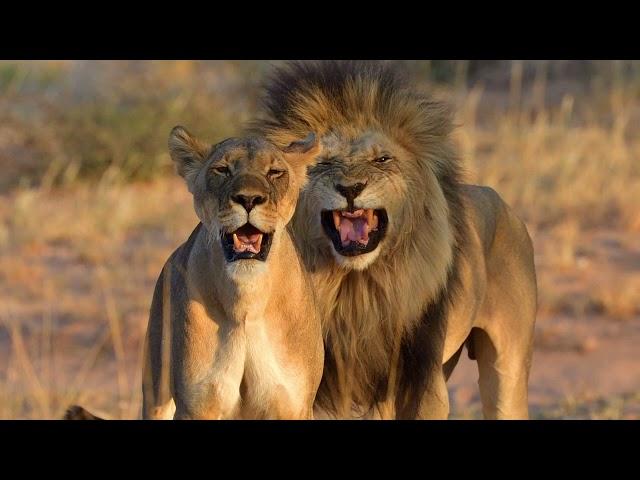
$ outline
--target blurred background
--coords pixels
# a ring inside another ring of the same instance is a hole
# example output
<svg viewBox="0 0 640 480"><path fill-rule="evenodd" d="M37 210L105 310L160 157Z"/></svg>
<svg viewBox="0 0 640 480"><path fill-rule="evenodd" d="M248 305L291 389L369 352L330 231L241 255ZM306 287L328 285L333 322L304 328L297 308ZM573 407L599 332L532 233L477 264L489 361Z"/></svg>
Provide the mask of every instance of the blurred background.
<svg viewBox="0 0 640 480"><path fill-rule="evenodd" d="M261 81L277 61L0 61L0 418L59 418L71 402L116 418L135 418L140 414L142 345L154 283L168 255L187 238L197 221L187 189L173 171L166 145L170 128L180 123L211 143L236 134L255 108ZM532 418L640 418L640 82L640 61L403 61L414 81L456 105L459 129L455 132L465 161L468 182L493 186L526 222L535 245L539 290L539 307L534 358L530 382L530 401ZM449 382L453 418L481 418L476 366L464 356Z"/></svg>

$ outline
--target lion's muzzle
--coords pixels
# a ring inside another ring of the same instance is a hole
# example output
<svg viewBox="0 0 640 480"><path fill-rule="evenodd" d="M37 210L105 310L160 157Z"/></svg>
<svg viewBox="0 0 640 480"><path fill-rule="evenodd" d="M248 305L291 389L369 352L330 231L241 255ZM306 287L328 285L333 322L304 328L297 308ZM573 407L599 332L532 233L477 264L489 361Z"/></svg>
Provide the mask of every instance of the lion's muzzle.
<svg viewBox="0 0 640 480"><path fill-rule="evenodd" d="M375 250L384 236L388 222L386 210L382 209L370 209L361 208L357 209L335 210L326 210L321 213L321 222L325 232L332 242L337 253L346 256L355 256Z"/></svg>

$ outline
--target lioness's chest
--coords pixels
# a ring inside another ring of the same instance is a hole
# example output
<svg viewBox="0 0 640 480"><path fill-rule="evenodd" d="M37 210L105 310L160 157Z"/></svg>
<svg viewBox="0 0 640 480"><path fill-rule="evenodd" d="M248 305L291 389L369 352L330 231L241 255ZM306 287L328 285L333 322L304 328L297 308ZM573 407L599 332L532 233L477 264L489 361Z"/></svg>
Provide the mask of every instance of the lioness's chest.
<svg viewBox="0 0 640 480"><path fill-rule="evenodd" d="M245 324L245 337L246 347L245 368L242 382L243 398L243 404L253 410L265 408L271 409L274 403L284 403L291 404L302 403L303 397L302 393L306 391L306 380L303 372L298 369L294 358L288 350L285 342L284 333L275 328L271 328L273 319L264 316L248 319Z"/></svg>

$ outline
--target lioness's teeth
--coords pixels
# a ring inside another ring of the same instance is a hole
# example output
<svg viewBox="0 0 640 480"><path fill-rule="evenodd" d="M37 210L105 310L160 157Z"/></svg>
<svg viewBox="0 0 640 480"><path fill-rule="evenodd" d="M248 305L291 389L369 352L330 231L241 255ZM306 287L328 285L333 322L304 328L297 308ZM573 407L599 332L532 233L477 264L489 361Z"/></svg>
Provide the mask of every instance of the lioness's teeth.
<svg viewBox="0 0 640 480"><path fill-rule="evenodd" d="M340 221L341 223L340 216L340 212L336 211L333 211L333 217L334 225L337 230L340 230Z"/></svg>
<svg viewBox="0 0 640 480"><path fill-rule="evenodd" d="M263 236L261 233L258 237L258 238L254 245L253 245L256 251L253 253L259 253L261 249L261 245L263 237Z"/></svg>
<svg viewBox="0 0 640 480"><path fill-rule="evenodd" d="M233 236L234 248L235 250L239 250L242 248L242 244L238 238L237 234L234 233Z"/></svg>
<svg viewBox="0 0 640 480"><path fill-rule="evenodd" d="M373 209L372 212L372 218L369 222L370 228L370 230L377 230L378 226L378 216L373 213Z"/></svg>

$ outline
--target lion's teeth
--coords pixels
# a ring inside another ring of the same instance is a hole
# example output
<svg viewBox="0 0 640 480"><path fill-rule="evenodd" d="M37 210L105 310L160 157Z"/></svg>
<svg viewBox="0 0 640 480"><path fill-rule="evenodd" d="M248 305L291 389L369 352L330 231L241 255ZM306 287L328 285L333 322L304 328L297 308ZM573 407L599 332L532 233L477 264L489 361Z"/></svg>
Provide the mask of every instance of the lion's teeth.
<svg viewBox="0 0 640 480"><path fill-rule="evenodd" d="M341 216L339 212L337 211L333 211L333 217L334 225L337 230L340 230L340 222L341 222L340 218Z"/></svg>
<svg viewBox="0 0 640 480"><path fill-rule="evenodd" d="M369 225L371 230L375 231L378 227L378 216L373 213L373 210L371 210L371 219Z"/></svg>
<svg viewBox="0 0 640 480"><path fill-rule="evenodd" d="M373 228L374 217L374 213L373 209L367 209L366 212L367 222L367 226L370 232Z"/></svg>
<svg viewBox="0 0 640 480"><path fill-rule="evenodd" d="M364 213L364 209L359 209L353 212L345 211L340 212L341 215L347 218L357 218L361 217Z"/></svg>

